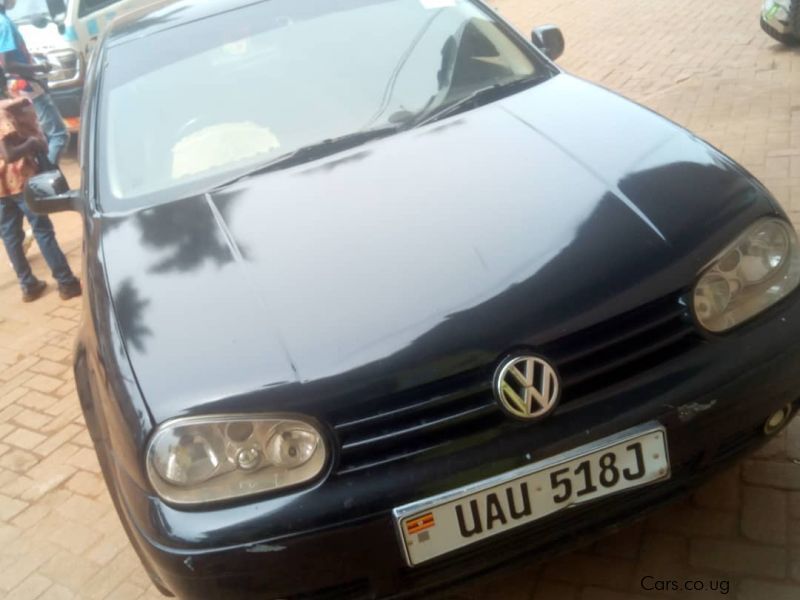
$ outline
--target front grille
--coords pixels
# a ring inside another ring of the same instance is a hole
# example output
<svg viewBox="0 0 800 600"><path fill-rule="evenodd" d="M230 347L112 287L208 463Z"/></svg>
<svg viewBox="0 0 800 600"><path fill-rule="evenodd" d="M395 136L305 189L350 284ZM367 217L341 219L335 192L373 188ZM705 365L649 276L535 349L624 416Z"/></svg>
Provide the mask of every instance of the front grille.
<svg viewBox="0 0 800 600"><path fill-rule="evenodd" d="M383 412L367 415L339 414L333 424L342 445L337 472L341 474L363 470L425 453L496 425L506 418L494 401L491 385L495 364L486 366L395 395L381 404L391 408ZM588 402L628 379L684 353L700 342L678 292L566 337L537 349L557 366L563 381L561 406L578 402Z"/></svg>

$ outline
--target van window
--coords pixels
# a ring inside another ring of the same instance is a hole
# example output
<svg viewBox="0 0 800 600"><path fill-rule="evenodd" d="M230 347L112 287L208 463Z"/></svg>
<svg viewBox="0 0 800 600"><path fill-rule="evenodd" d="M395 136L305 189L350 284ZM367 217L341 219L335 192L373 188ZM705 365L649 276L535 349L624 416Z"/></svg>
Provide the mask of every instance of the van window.
<svg viewBox="0 0 800 600"><path fill-rule="evenodd" d="M122 0L82 0L79 7L78 14L79 17L83 17L102 9L119 3Z"/></svg>

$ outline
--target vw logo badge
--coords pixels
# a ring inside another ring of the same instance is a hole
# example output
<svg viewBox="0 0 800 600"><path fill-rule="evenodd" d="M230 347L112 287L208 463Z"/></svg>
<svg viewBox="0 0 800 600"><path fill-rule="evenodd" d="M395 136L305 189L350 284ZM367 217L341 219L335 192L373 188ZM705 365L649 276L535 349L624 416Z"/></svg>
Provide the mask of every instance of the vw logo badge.
<svg viewBox="0 0 800 600"><path fill-rule="evenodd" d="M543 418L555 409L560 398L560 380L555 368L542 358L532 355L515 355L507 358L500 363L496 371L494 381L494 391L496 398L503 410L512 416L524 420L533 421Z"/></svg>

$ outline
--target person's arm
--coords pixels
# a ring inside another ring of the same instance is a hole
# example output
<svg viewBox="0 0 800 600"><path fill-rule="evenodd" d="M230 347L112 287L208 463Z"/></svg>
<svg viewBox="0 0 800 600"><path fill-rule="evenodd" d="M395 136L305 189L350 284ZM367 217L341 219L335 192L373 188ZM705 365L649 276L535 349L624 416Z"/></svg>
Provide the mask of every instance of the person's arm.
<svg viewBox="0 0 800 600"><path fill-rule="evenodd" d="M51 69L49 64L34 65L19 63L13 60L10 53L19 50L11 23L6 15L0 15L0 62L7 73L17 74L23 78L29 79L45 73Z"/></svg>
<svg viewBox="0 0 800 600"><path fill-rule="evenodd" d="M31 65L18 63L8 59L7 54L3 53L2 58L3 67L7 73L15 74L20 76L25 79L32 79L48 72L52 69L49 64L41 64Z"/></svg>
<svg viewBox="0 0 800 600"><path fill-rule="evenodd" d="M32 155L38 152L47 152L47 144L42 140L35 137L30 137L20 144L16 145L9 144L6 140L0 140L0 158L7 163L14 162L26 156Z"/></svg>

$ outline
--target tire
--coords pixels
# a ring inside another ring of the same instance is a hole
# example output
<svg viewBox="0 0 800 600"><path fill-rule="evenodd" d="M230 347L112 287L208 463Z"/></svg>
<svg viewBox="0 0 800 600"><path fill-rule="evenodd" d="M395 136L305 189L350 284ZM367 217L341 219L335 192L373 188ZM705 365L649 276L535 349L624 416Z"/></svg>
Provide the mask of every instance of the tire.
<svg viewBox="0 0 800 600"><path fill-rule="evenodd" d="M764 32L774 39L787 46L796 46L800 45L800 37L791 33L780 33L762 18L761 21L761 27ZM800 15L800 10L793 10L794 15L790 15L794 18L792 22L797 24L792 28L797 31L800 26L800 18L797 16ZM796 4L796 6L800 6L800 4Z"/></svg>
<svg viewBox="0 0 800 600"><path fill-rule="evenodd" d="M794 45L800 44L800 0L794 0L790 5L790 16L789 21L791 29L791 34L794 41Z"/></svg>

